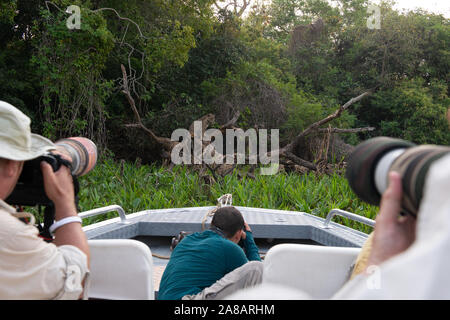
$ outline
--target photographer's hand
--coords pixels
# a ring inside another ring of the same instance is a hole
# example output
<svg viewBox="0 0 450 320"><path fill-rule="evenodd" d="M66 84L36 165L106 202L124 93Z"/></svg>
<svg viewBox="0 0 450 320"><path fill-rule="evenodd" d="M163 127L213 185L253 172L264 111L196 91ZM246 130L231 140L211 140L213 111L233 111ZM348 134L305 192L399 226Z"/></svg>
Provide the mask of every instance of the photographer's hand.
<svg viewBox="0 0 450 320"><path fill-rule="evenodd" d="M41 162L41 169L43 173L45 191L48 197L55 205L55 209L60 209L55 211L55 219L58 220L69 216L73 216L77 214L75 204L73 180L70 171L67 167L63 166L56 172L54 172L51 166L45 162Z"/></svg>
<svg viewBox="0 0 450 320"><path fill-rule="evenodd" d="M67 167L63 166L56 172L54 172L51 166L45 162L41 162L41 169L43 173L45 191L48 197L55 204L55 220L58 221L66 217L77 216L77 212L74 199L74 191L73 180L70 171ZM68 223L55 230L55 237L54 242L56 246L67 245L72 245L77 247L87 255L89 265L89 249L86 237L82 229L81 223Z"/></svg>
<svg viewBox="0 0 450 320"><path fill-rule="evenodd" d="M367 266L378 265L409 248L415 239L415 235L416 219L410 215L400 216L402 197L402 189L401 176L395 172L389 173L389 187L384 193L382 197L379 214L376 219L376 226L374 231L372 247Z"/></svg>
<svg viewBox="0 0 450 320"><path fill-rule="evenodd" d="M251 233L251 229L249 225L245 222L244 223L244 230L241 231L241 239L244 240L246 239L246 231L250 231Z"/></svg>

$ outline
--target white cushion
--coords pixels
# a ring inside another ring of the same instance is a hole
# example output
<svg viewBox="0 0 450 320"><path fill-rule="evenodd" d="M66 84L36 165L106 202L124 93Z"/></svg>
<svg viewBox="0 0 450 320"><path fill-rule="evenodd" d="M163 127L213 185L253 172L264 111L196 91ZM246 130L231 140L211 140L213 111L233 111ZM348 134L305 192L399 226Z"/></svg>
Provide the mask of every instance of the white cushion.
<svg viewBox="0 0 450 320"><path fill-rule="evenodd" d="M264 268L263 283L271 283L288 286L302 291L308 295L315 299L328 299L343 286L348 279L351 273L351 268L357 257L361 249L357 248L331 247L295 244L282 244L272 247L268 252L264 261Z"/></svg>
<svg viewBox="0 0 450 320"><path fill-rule="evenodd" d="M89 298L106 299L127 299L154 300L154 291L152 277L153 262L150 248L146 245L136 240L126 239L110 239L106 240L88 240L91 258L90 265L90 270L91 278L89 292Z"/></svg>
<svg viewBox="0 0 450 320"><path fill-rule="evenodd" d="M256 286L248 288L242 289L224 298L224 300L307 300L312 299L305 292L295 289L292 287L279 284L271 283L264 282Z"/></svg>

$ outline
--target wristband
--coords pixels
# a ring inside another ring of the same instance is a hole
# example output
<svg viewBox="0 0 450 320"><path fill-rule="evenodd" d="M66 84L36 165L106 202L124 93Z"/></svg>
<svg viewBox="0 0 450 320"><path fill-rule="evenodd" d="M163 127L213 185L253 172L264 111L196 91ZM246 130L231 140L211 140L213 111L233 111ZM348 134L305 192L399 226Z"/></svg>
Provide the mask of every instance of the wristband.
<svg viewBox="0 0 450 320"><path fill-rule="evenodd" d="M56 230L61 227L67 224L72 223L82 223L82 219L78 216L70 216L72 217L67 217L55 222L50 226L49 230L52 235L53 235Z"/></svg>

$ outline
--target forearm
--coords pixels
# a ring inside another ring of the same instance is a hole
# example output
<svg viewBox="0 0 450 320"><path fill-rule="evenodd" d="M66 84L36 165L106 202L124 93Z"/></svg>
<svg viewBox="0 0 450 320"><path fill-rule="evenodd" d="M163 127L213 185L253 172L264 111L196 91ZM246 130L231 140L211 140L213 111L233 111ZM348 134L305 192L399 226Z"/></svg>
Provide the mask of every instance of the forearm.
<svg viewBox="0 0 450 320"><path fill-rule="evenodd" d="M247 257L249 261L261 261L261 259L259 255L259 250L255 242L251 231L246 231L246 238L244 241L244 250Z"/></svg>
<svg viewBox="0 0 450 320"><path fill-rule="evenodd" d="M49 199L52 200L55 206L55 222L61 221L66 218L77 217L77 212L74 199L74 192L73 179L69 169L63 165L58 171L54 172L52 167L44 161L41 164L41 169L43 174L45 191ZM72 250L77 247L76 254L78 260L75 264L80 263L89 269L90 265L90 257L89 248L86 237L82 229L80 221L70 221L66 220L55 226L54 235L55 235L54 244L59 247L60 251ZM86 259L84 262L79 251L84 253ZM62 292L62 297L70 295L70 293ZM83 288L85 279L81 279ZM75 272L73 269L71 272ZM75 290L77 294L79 292Z"/></svg>
<svg viewBox="0 0 450 320"><path fill-rule="evenodd" d="M62 226L55 231L55 235L54 244L57 246L67 245L71 245L76 247L86 254L89 267L90 255L89 248L85 234L80 223L69 223ZM77 212L74 204L70 203L64 203L60 204L55 204L55 220L58 221L64 218L73 216L77 216Z"/></svg>

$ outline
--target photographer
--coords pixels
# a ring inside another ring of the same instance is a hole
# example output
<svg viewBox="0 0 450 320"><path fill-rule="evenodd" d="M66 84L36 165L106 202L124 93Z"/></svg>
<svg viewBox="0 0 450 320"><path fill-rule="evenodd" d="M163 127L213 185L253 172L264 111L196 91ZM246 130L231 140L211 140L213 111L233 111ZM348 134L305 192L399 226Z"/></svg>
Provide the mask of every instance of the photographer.
<svg viewBox="0 0 450 320"><path fill-rule="evenodd" d="M450 209L450 156L446 156L434 164L431 168L426 181L424 198L416 221L410 216L399 217L401 203L402 189L400 177L395 173L390 173L390 186L383 195L372 244L365 271L344 286L334 298L339 299L450 299L450 277L447 272L450 268ZM375 286L368 286L374 280L379 283Z"/></svg>
<svg viewBox="0 0 450 320"><path fill-rule="evenodd" d="M238 210L233 207L222 207L216 211L212 220L210 230L192 234L183 239L176 247L164 272L159 289L158 300L197 300L220 299L240 289L253 286L261 282L263 266L250 228ZM244 250L237 245L242 239Z"/></svg>
<svg viewBox="0 0 450 320"><path fill-rule="evenodd" d="M349 281L332 297L335 299L450 299L450 277L448 273L450 266L450 154L433 164L427 176L421 207L417 218L408 215L400 216L403 192L400 175L392 171L389 176L389 188L383 193L379 213L376 219L376 226L372 238L363 246L368 249L368 256L361 262L362 272ZM312 298L302 291L281 285L266 283L253 288L242 290L231 295L227 299L237 300L244 299L308 299Z"/></svg>
<svg viewBox="0 0 450 320"><path fill-rule="evenodd" d="M74 189L72 177L68 168L63 165L56 173L48 163L42 162L41 169L43 174L45 191L49 199L54 203L55 211L55 218L54 243L47 243L38 237L38 229L30 224L26 224L15 217L17 214L15 209L4 202L14 189L22 170L25 161L31 160L43 155L54 148L54 144L45 138L31 133L30 128L30 119L17 109L8 103L0 101L0 299L79 299L83 292L83 284L87 277L89 264L89 250L86 238L81 226L81 220L77 216L74 198ZM28 214L33 222L34 217Z"/></svg>

